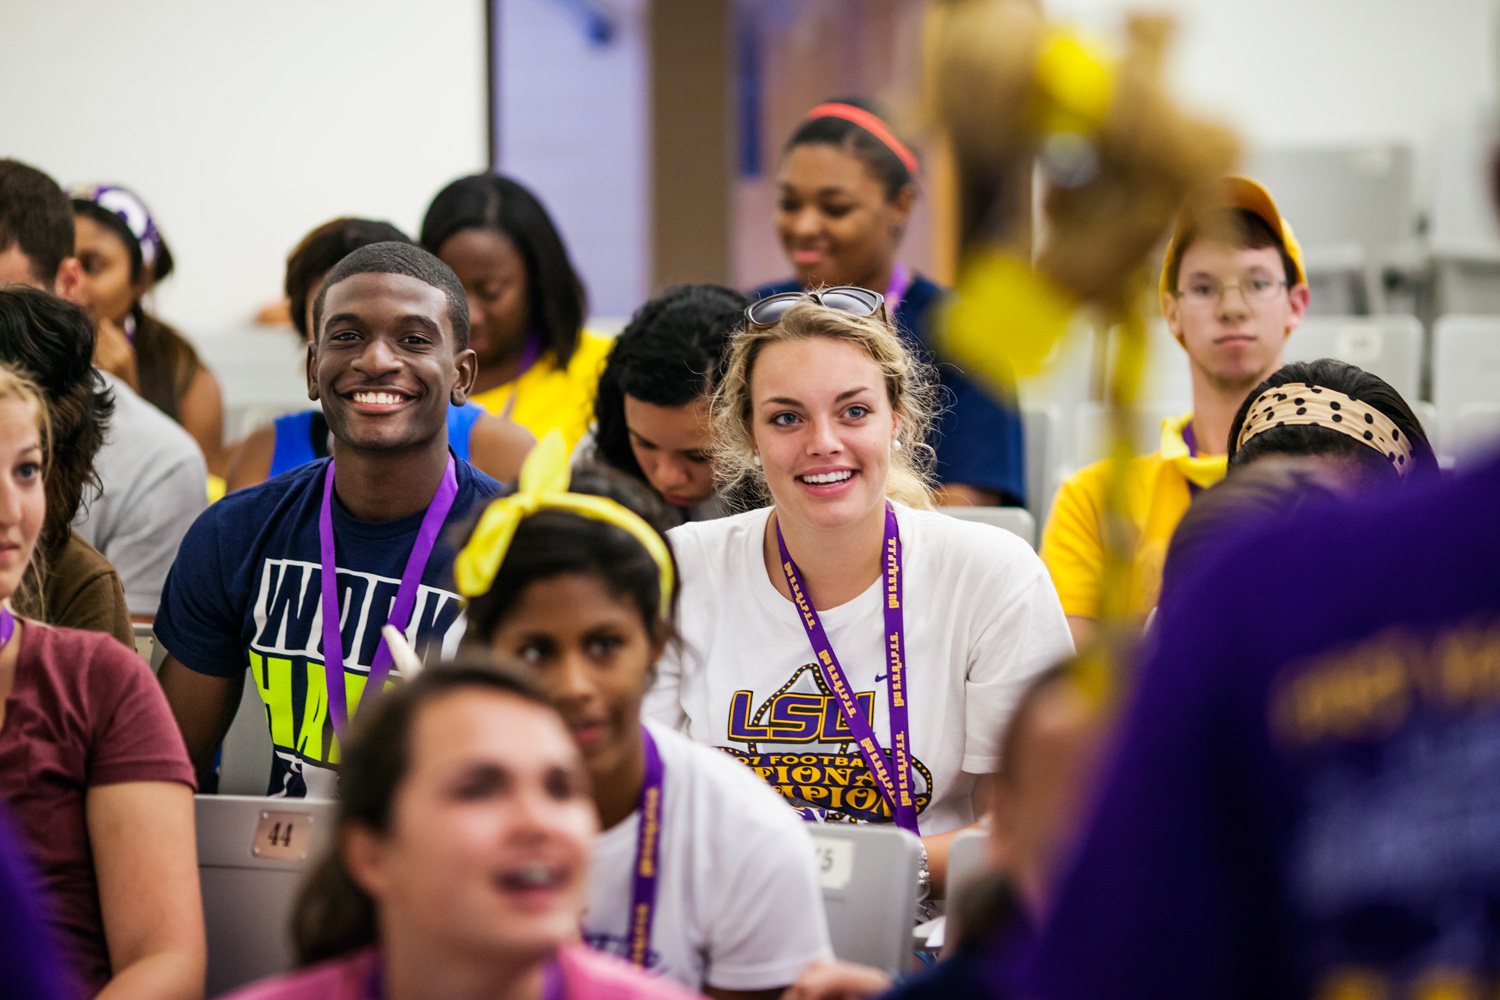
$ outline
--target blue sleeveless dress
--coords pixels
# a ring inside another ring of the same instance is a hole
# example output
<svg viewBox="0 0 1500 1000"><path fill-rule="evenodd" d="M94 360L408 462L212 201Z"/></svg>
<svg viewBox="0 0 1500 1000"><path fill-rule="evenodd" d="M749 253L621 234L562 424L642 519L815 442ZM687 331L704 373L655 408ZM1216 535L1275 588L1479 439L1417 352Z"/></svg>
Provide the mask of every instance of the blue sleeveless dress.
<svg viewBox="0 0 1500 1000"><path fill-rule="evenodd" d="M274 423L275 440L268 478L273 478L293 469L327 456L327 425L320 409L309 409L277 418ZM448 432L450 448L458 459L468 462L470 455L470 435L475 424L487 411L472 401L461 407L450 404L448 411Z"/></svg>

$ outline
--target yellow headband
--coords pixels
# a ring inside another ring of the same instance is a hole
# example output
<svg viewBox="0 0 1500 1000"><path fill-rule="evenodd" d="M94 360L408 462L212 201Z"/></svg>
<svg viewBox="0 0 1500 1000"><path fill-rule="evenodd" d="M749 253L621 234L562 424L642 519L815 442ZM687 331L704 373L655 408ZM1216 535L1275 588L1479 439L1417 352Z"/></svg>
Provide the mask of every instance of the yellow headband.
<svg viewBox="0 0 1500 1000"><path fill-rule="evenodd" d="M482 515L471 537L454 562L454 575L460 595L473 598L489 591L521 520L543 509L563 510L614 525L629 533L644 546L658 566L661 595L660 612L663 619L669 616L674 577L671 554L662 536L641 517L610 498L568 492L570 477L567 452L561 432L553 428L535 446L523 464L515 493L492 501Z"/></svg>
<svg viewBox="0 0 1500 1000"><path fill-rule="evenodd" d="M1383 412L1332 389L1300 383L1288 383L1271 388L1260 395L1250 407L1238 437L1236 448L1241 448L1256 435L1284 424L1321 426L1347 436L1383 454L1403 479L1413 470L1411 442Z"/></svg>

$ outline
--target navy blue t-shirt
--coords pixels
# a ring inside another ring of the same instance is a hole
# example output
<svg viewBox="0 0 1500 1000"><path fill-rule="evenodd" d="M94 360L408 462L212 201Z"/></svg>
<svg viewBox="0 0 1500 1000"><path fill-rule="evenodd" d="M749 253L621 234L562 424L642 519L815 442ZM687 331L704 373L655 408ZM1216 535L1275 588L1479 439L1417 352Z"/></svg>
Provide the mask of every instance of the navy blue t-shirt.
<svg viewBox="0 0 1500 1000"><path fill-rule="evenodd" d="M269 794L294 796L334 794L339 751L329 715L323 662L319 515L328 458L302 466L260 485L234 492L209 507L188 530L166 582L154 629L167 651L187 668L212 676L232 676L249 667L265 704L275 753ZM335 500L333 511L348 706L357 706L425 511L386 523L356 520ZM463 637L464 622L451 574L456 550L455 529L503 487L464 461L457 461L457 496L426 567L406 635L421 656L432 645L450 654Z"/></svg>
<svg viewBox="0 0 1500 1000"><path fill-rule="evenodd" d="M935 477L939 483L963 484L1000 492L1002 504L1021 506L1025 501L1025 437L1021 417L1014 404L1004 405L966 376L958 367L933 353L931 325L945 292L922 275L914 274L893 318L899 331L913 353L936 366L940 392L939 405L929 441L936 453ZM755 299L778 293L802 290L796 281L786 281L757 288L750 296Z"/></svg>
<svg viewBox="0 0 1500 1000"><path fill-rule="evenodd" d="M1039 946L1033 995L1047 999L1493 996L1500 981L1500 460L1455 482L1403 488L1354 504L1327 507L1252 529L1201 564L1165 599L1154 628L1159 644L1143 668L1094 809ZM1471 984L1444 994L1440 983Z"/></svg>

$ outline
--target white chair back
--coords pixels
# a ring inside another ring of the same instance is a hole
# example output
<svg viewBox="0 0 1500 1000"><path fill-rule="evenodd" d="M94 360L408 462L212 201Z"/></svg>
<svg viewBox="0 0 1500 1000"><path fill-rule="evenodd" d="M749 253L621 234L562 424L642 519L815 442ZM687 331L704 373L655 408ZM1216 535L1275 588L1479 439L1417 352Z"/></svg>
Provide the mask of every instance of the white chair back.
<svg viewBox="0 0 1500 1000"><path fill-rule="evenodd" d="M952 923L956 915L961 914L964 901L968 892L976 880L990 870L990 858L988 844L988 835L985 831L972 829L960 832L950 844L947 866L946 901L945 908L949 923L947 933L951 935L953 930Z"/></svg>
<svg viewBox="0 0 1500 1000"><path fill-rule="evenodd" d="M159 668L161 662L165 655L165 649L157 643L152 625L148 623L133 623L134 646L137 652L154 672Z"/></svg>
<svg viewBox="0 0 1500 1000"><path fill-rule="evenodd" d="M257 979L287 971L293 965L289 931L292 908L304 874L335 842L336 806L334 802L221 795L195 797L198 862L208 946L207 995L217 996Z"/></svg>
<svg viewBox="0 0 1500 1000"><path fill-rule="evenodd" d="M279 415L304 409L314 405L308 400L304 364L306 352L290 330L247 327L194 338L194 345L205 364L219 379L223 399L226 441L232 441Z"/></svg>
<svg viewBox="0 0 1500 1000"><path fill-rule="evenodd" d="M1433 403L1436 408L1444 450L1463 459L1489 450L1500 438L1500 316L1445 316L1437 321L1434 332L1433 355Z"/></svg>
<svg viewBox="0 0 1500 1000"><path fill-rule="evenodd" d="M1065 454L1063 411L1058 405L1049 404L1044 406L1027 406L1022 412L1026 454L1026 468L1027 508L1032 513L1035 524L1044 524L1061 479L1062 466Z"/></svg>
<svg viewBox="0 0 1500 1000"><path fill-rule="evenodd" d="M1371 317L1309 317L1289 337L1285 356L1287 361L1311 361L1329 357L1359 367L1376 375L1388 383L1410 403L1417 400L1421 388L1423 333L1420 322L1413 316L1388 315Z"/></svg>
<svg viewBox="0 0 1500 1000"><path fill-rule="evenodd" d="M274 751L265 708L252 672L247 671L241 700L222 745L218 789L221 795L264 796L270 779Z"/></svg>
<svg viewBox="0 0 1500 1000"><path fill-rule="evenodd" d="M1026 508L990 506L947 506L938 508L941 512L962 520L992 525L1008 531L1020 537L1035 549L1036 543L1036 523L1032 514Z"/></svg>
<svg viewBox="0 0 1500 1000"><path fill-rule="evenodd" d="M836 958L876 967L894 976L907 970L912 952L917 899L917 880L920 864L920 845L916 837L894 826L829 823L811 828L819 862L822 893L833 950Z"/></svg>
<svg viewBox="0 0 1500 1000"><path fill-rule="evenodd" d="M1076 449L1069 473L1108 456L1111 442L1108 410L1103 403L1091 402L1080 405L1075 416L1075 437ZM1189 398L1181 401L1146 402L1137 406L1135 423L1131 430L1130 436L1134 454L1149 454L1158 450L1161 444L1161 424L1164 419L1182 415L1193 409Z"/></svg>

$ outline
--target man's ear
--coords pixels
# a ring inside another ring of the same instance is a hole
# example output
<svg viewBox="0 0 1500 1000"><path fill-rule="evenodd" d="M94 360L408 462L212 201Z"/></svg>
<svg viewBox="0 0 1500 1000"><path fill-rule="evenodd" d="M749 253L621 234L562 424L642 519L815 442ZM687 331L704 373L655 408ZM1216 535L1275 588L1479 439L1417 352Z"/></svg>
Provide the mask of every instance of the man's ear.
<svg viewBox="0 0 1500 1000"><path fill-rule="evenodd" d="M1290 307L1290 316L1287 331L1288 335L1299 326L1305 316L1310 304L1310 289L1306 283L1299 283L1288 289L1288 295Z"/></svg>
<svg viewBox="0 0 1500 1000"><path fill-rule="evenodd" d="M306 374L308 399L313 400L319 400L319 394L317 380L317 352L318 338L315 331L313 336L307 343L307 357L305 366Z"/></svg>
<svg viewBox="0 0 1500 1000"><path fill-rule="evenodd" d="M75 304L82 305L81 296L82 276L81 263L77 257L69 256L62 261L57 273L54 288L54 292L57 296Z"/></svg>
<svg viewBox="0 0 1500 1000"><path fill-rule="evenodd" d="M1160 298L1160 304L1162 313L1172 337L1185 349L1185 342L1181 327L1181 303L1177 297L1169 293L1161 293Z"/></svg>
<svg viewBox="0 0 1500 1000"><path fill-rule="evenodd" d="M477 376L477 355L475 351L466 348L455 355L455 378L449 401L456 406L462 406L467 402Z"/></svg>

